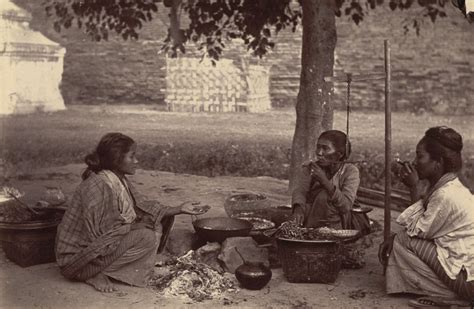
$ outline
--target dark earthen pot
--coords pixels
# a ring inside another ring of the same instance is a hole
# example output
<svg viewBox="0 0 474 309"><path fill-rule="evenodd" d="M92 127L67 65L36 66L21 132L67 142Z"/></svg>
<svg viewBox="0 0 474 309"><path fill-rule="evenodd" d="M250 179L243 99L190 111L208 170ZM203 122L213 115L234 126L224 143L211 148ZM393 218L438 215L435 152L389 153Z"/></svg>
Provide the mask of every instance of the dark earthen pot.
<svg viewBox="0 0 474 309"><path fill-rule="evenodd" d="M270 280L272 276L271 270L262 263L245 262L236 269L235 274L237 279L241 285L243 287L250 290L259 290L266 286Z"/></svg>

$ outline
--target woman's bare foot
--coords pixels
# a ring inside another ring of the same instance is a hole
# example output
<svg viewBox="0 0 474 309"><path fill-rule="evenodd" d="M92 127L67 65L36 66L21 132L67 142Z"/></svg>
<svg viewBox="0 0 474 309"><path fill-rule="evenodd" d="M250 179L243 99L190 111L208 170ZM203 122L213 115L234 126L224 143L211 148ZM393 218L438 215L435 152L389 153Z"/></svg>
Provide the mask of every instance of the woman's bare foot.
<svg viewBox="0 0 474 309"><path fill-rule="evenodd" d="M101 292L109 293L112 292L117 291L117 288L115 287L107 276L101 273L98 274L98 275L85 281L88 284L92 286L97 290Z"/></svg>

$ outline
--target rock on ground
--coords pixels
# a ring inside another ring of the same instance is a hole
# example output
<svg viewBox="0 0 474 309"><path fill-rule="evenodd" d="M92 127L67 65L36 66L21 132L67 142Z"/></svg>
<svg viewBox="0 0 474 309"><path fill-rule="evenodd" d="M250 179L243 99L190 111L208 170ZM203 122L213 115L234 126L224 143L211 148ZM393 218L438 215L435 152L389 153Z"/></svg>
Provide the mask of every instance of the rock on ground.
<svg viewBox="0 0 474 309"><path fill-rule="evenodd" d="M180 256L186 253L190 250L194 250L198 248L204 244L192 230L181 228L176 229L172 229L169 236L166 246L166 251L175 256Z"/></svg>
<svg viewBox="0 0 474 309"><path fill-rule="evenodd" d="M267 266L269 266L268 253L267 249L258 247L257 243L250 237L233 237L225 240L222 245L222 250L218 257L220 261L222 261L225 270L231 273L235 273L235 271L238 267L244 263L244 262L239 254L240 253L246 261L251 262L259 262L263 263ZM236 250L237 247L238 253Z"/></svg>
<svg viewBox="0 0 474 309"><path fill-rule="evenodd" d="M221 251L221 245L218 243L209 243L204 246L199 248L195 251L196 255L196 260L205 264L218 271L222 271L223 270L219 262L218 257Z"/></svg>

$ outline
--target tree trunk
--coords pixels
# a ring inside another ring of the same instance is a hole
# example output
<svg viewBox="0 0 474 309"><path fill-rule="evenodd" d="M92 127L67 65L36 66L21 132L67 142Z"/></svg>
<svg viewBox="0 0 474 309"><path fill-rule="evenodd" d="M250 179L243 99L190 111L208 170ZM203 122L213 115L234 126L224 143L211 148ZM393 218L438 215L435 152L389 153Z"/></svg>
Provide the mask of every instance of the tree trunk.
<svg viewBox="0 0 474 309"><path fill-rule="evenodd" d="M304 160L311 158L314 153L317 139L321 132L332 128L333 120L333 103L331 99L333 92L332 85L323 81L324 76L333 76L334 54L337 38L335 16L335 0L303 0L302 5L303 16L302 23L303 28L302 57L302 67L300 79L300 86L296 106L296 126L293 139L291 155L289 191L292 192L295 181L301 171L300 167Z"/></svg>
<svg viewBox="0 0 474 309"><path fill-rule="evenodd" d="M178 46L183 43L183 38L180 31L180 25L179 12L181 4L181 0L172 0L171 4L170 15L169 13L170 23L170 31L171 37L173 41L173 46Z"/></svg>

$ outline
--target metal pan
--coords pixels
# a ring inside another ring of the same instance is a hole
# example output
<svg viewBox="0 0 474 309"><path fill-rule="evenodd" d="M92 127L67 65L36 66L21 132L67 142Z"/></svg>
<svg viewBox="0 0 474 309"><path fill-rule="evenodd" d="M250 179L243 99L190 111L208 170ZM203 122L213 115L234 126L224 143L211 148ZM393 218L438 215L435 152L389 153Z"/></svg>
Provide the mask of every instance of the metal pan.
<svg viewBox="0 0 474 309"><path fill-rule="evenodd" d="M373 209L373 208L365 206L360 206L362 207L354 207L352 210L352 212L364 213L368 213L372 211Z"/></svg>
<svg viewBox="0 0 474 309"><path fill-rule="evenodd" d="M193 221L193 226L198 236L204 240L211 242L223 242L226 238L235 237L243 237L248 236L253 226L251 222L245 220L233 218L223 217L213 217L200 219Z"/></svg>

